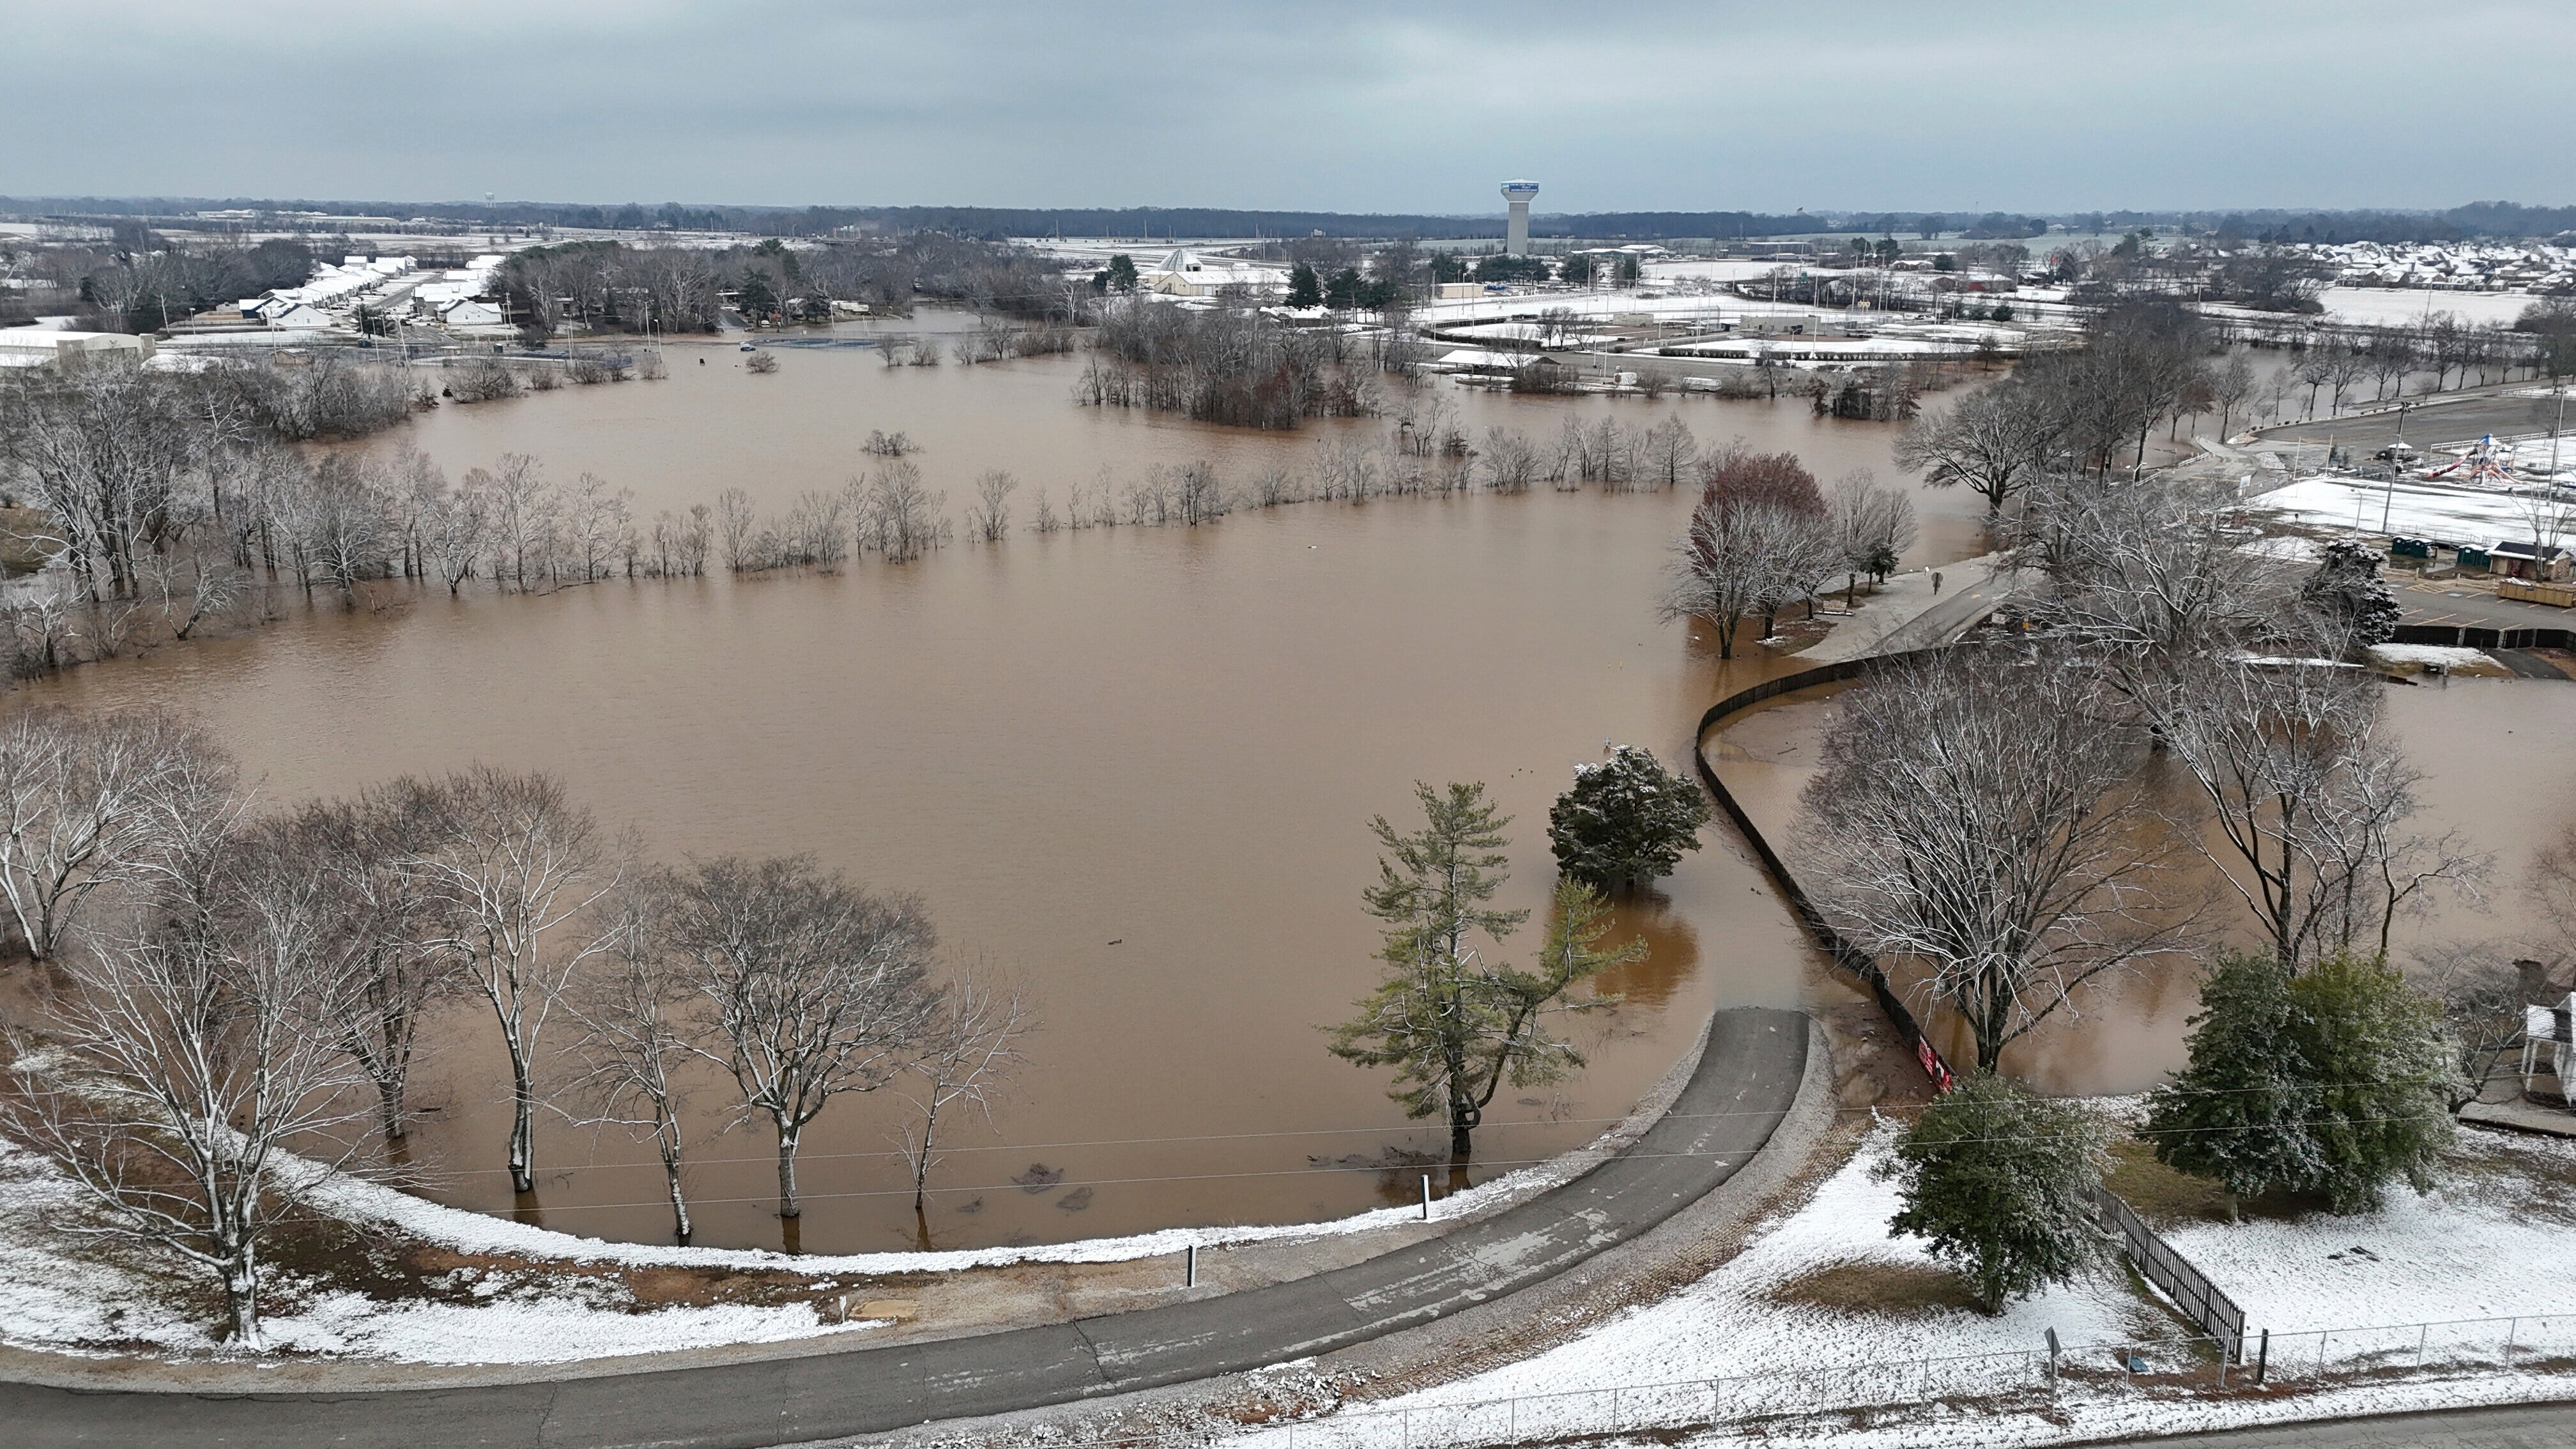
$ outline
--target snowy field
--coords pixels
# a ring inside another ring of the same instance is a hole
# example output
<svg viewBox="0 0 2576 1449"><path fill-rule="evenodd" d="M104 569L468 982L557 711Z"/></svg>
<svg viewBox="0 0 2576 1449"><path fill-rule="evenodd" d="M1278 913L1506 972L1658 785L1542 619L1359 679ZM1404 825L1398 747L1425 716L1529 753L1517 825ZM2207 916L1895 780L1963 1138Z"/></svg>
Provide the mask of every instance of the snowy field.
<svg viewBox="0 0 2576 1449"><path fill-rule="evenodd" d="M2408 326L2422 323L2429 316L2447 312L2464 323L2512 325L2537 298L2520 292L2471 292L2412 288L2327 287L2318 296L2328 319L2349 324L2376 326Z"/></svg>
<svg viewBox="0 0 2576 1449"><path fill-rule="evenodd" d="M2482 545L2502 540L2528 540L2532 535L2532 523L2522 496L2410 482L2388 483L2320 476L2297 480L2281 488L2244 500L2247 508L2275 513L2286 520L2323 529L2353 530Z"/></svg>
<svg viewBox="0 0 2576 1449"><path fill-rule="evenodd" d="M2154 1373L2192 1369L2191 1330L2114 1262L1990 1317L1972 1309L1917 1240L1887 1237L1897 1193L1869 1175L1897 1134L1885 1124L1802 1205L1765 1225L1741 1254L1689 1288L1522 1362L1297 1426L1299 1445L1394 1444L1398 1427L1411 1445L1491 1441L1504 1425L1574 1434L1704 1421L1713 1402L1790 1411L1803 1394L1837 1405L1916 1395L1927 1382L1944 1400L1853 1416L1843 1413L1698 1432L1691 1443L2042 1444L2328 1416L2576 1396L2576 1378L2488 1369L2502 1326L2463 1330L2447 1365L2437 1346L2427 1373L2401 1381L2309 1376L2317 1340L2298 1331L2532 1313L2564 1306L2559 1289L2576 1205L2576 1146L2468 1133L2443 1186L2423 1197L2401 1187L2381 1213L2177 1228L2168 1239L2247 1309L2249 1331L2275 1329L2279 1392L2222 1398L2208 1394L2205 1359L2195 1389L2129 1388L2119 1360L2132 1352ZM2045 1333L2069 1347L2055 1392L2044 1383ZM2576 1318L2522 1330L2576 1342ZM1267 1449L1288 1444L1284 1431L1257 1435ZM2329 1358L2338 1372L2354 1365L2339 1348Z"/></svg>

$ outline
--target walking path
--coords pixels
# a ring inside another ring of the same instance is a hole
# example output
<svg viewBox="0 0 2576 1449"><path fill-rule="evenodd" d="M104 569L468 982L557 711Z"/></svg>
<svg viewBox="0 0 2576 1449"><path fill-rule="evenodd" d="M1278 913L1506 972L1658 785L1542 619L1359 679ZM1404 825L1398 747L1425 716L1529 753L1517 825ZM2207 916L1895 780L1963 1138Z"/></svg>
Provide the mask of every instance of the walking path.
<svg viewBox="0 0 2576 1449"><path fill-rule="evenodd" d="M149 1392L0 1382L0 1420L9 1449L81 1444L356 1446L467 1444L761 1446L883 1431L933 1420L992 1415L1177 1384L1318 1355L1458 1314L1556 1277L1674 1217L1746 1167L1790 1110L1808 1073L1809 1023L1796 1011L1741 1009L1716 1013L1697 1067L1664 1117L1626 1150L1579 1179L1441 1238L1267 1288L1010 1332L668 1368L557 1371L556 1379L432 1389Z"/></svg>

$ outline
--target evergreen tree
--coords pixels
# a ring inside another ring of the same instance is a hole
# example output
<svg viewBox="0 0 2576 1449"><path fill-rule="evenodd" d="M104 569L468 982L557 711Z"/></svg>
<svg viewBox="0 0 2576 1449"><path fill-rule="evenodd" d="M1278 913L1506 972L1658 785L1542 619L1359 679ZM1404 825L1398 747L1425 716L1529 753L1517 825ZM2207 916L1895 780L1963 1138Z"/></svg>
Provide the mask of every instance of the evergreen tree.
<svg viewBox="0 0 2576 1449"><path fill-rule="evenodd" d="M1999 1313L2008 1300L2072 1278L2095 1248L2089 1193L2100 1183L2104 1132L2079 1105L2038 1097L2007 1077L1973 1071L1925 1109L1874 1175L1898 1182L1904 1206L1890 1221L1890 1236L1916 1235L1929 1240L1931 1255L1965 1270L1988 1313Z"/></svg>
<svg viewBox="0 0 2576 1449"><path fill-rule="evenodd" d="M1323 300L1321 284L1313 266L1300 260L1291 268L1286 303L1291 308L1311 308L1320 306Z"/></svg>
<svg viewBox="0 0 2576 1449"><path fill-rule="evenodd" d="M2289 986L2301 1012L2299 1043L2313 1099L2307 1130L2321 1164L2313 1185L2339 1214L2379 1207L2388 1181L2401 1178L2421 1193L2432 1186L2441 1151L2452 1140L2451 1091L2458 1072L2446 1045L2439 1003L2414 989L2384 957L2345 953L2323 959Z"/></svg>
<svg viewBox="0 0 2576 1449"><path fill-rule="evenodd" d="M2393 635L2402 613L2392 588L2382 573L2383 555L2352 540L2337 539L2325 544L2323 560L2301 587L2301 603L2338 634L2346 635L2354 646L2368 646L2387 642Z"/></svg>
<svg viewBox="0 0 2576 1449"><path fill-rule="evenodd" d="M1561 872L1605 892L1670 874L1684 852L1698 848L1697 832L1710 819L1711 807L1696 783L1664 769L1649 749L1622 745L1606 761L1577 767L1575 784L1555 801L1549 816L1549 835Z"/></svg>
<svg viewBox="0 0 2576 1449"><path fill-rule="evenodd" d="M2297 1008L2290 991L2290 979L2270 955L2231 952L2205 976L2188 1046L2188 1064L2173 1082L2151 1092L2145 1133L2159 1160L2186 1173L2218 1180L2230 1194L2231 1217L2240 1198L2257 1195L2274 1185L2314 1182L2322 1163L2306 1129L2307 1085L2294 1049Z"/></svg>
<svg viewBox="0 0 2576 1449"><path fill-rule="evenodd" d="M2412 987L2382 957L2339 952L2291 979L2267 956L2235 956L2223 961L2205 983L2184 1073L2151 1096L2146 1132L2160 1159L2186 1172L2218 1179L2237 1198L2276 1189L2323 1195L2336 1213L2357 1212L2380 1205L2387 1183L2400 1177L2420 1191L2428 1188L2453 1126L2448 1106L2459 1072L2447 1048L2439 1003Z"/></svg>
<svg viewBox="0 0 2576 1449"><path fill-rule="evenodd" d="M1113 255L1107 267L1093 277L1093 290L1126 294L1134 292L1140 283L1140 275L1131 257L1123 253Z"/></svg>
<svg viewBox="0 0 2576 1449"><path fill-rule="evenodd" d="M1544 1032L1544 1018L1558 1011L1598 1009L1608 1001L1564 1002L1565 991L1604 968L1642 955L1642 946L1602 953L1595 944L1606 928L1606 909L1587 891L1560 892L1549 941L1535 969L1524 972L1487 958L1476 937L1498 945L1525 921L1529 912L1496 910L1489 905L1504 880L1506 818L1486 799L1482 784L1451 784L1443 791L1416 785L1427 823L1420 831L1400 836L1382 815L1370 823L1385 850L1379 882L1364 893L1368 911L1386 924L1379 956L1386 975L1352 1020L1332 1029L1332 1052L1363 1067L1395 1067L1394 1097L1412 1118L1445 1117L1451 1128L1453 1157L1463 1162L1472 1150L1472 1132L1502 1083L1550 1081L1582 1063L1579 1055Z"/></svg>

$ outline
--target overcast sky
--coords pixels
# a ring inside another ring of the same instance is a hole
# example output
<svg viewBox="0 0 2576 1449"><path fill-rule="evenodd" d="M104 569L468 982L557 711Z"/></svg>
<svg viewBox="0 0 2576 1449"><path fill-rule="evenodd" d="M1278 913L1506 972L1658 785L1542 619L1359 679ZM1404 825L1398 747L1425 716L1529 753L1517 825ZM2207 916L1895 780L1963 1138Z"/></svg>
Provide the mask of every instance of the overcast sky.
<svg viewBox="0 0 2576 1449"><path fill-rule="evenodd" d="M2576 202L2576 5L2566 0L2138 0L1617 3L1322 0L1085 5L1053 0L444 0L0 0L9 76L0 86L0 193L755 203L1183 206L1459 213L1497 210L1496 183L1516 175L1540 181L1539 211L2440 206L2482 199Z"/></svg>

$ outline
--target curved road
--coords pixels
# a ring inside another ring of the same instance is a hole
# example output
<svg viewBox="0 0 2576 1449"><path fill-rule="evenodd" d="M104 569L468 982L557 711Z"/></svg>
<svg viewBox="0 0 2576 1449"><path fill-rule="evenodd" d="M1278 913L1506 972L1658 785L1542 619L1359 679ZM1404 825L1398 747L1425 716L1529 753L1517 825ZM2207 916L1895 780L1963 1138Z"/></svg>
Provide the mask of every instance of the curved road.
<svg viewBox="0 0 2576 1449"><path fill-rule="evenodd" d="M61 1445L245 1446L286 1449L325 1445L764 1446L881 1431L931 1420L996 1414L1181 1383L1328 1352L1447 1315L1548 1279L1658 1224L1732 1176L1766 1141L1792 1105L1807 1063L1808 1021L1793 1010L1739 1009L1716 1013L1699 1065L1669 1110L1629 1149L1579 1178L1479 1223L1360 1263L1255 1290L1035 1328L886 1347L531 1383L454 1388L236 1394L75 1390L0 1382L0 1442L13 1449Z"/></svg>

